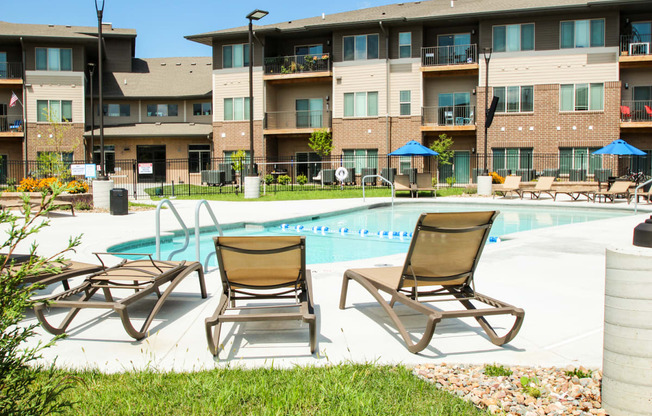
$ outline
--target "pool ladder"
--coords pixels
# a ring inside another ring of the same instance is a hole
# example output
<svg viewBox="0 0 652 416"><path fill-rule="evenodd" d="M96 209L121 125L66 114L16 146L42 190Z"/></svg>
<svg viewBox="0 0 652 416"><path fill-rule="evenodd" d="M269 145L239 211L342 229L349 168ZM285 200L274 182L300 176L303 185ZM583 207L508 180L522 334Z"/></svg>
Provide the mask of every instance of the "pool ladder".
<svg viewBox="0 0 652 416"><path fill-rule="evenodd" d="M362 178L362 184L363 202L365 202L365 180L368 178L378 178L382 181L380 182L385 182L390 185L391 189L391 198L392 209L394 205L394 200L395 192L393 183L388 180L382 176L380 175L367 175Z"/></svg>
<svg viewBox="0 0 652 416"><path fill-rule="evenodd" d="M167 260L172 260L174 255L184 251L189 245L190 234L188 229L180 215L170 200L164 199L158 203L156 210L156 259L161 260L160 248L161 242L160 211L164 205L168 206L181 226L184 233L185 239L183 247L173 251L169 254ZM222 229L211 208L206 200L199 200L195 207L195 247L196 261L201 263L200 244L200 227L199 216L202 205L205 206L212 220L216 230L219 234L219 236L223 236ZM205 272L209 272L208 264L212 256L215 256L215 252L211 251L206 257L203 264Z"/></svg>

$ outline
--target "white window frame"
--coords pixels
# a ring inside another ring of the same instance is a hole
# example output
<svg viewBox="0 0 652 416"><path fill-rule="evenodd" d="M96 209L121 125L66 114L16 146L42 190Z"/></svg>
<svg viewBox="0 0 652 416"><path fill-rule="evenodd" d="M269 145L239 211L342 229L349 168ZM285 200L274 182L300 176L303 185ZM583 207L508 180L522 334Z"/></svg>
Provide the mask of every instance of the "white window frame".
<svg viewBox="0 0 652 416"><path fill-rule="evenodd" d="M504 107L502 110L496 109L496 113L500 114L517 113L524 113L529 114L534 112L534 85L525 85L521 86L493 86L494 96L496 89L502 88L505 91L504 96L505 98L504 103ZM507 100L509 88L516 88L520 89L518 91L518 104L519 106L518 111L508 111L508 100ZM532 110L526 111L522 110L522 92L523 88L532 88Z"/></svg>
<svg viewBox="0 0 652 416"><path fill-rule="evenodd" d="M251 116L250 114L248 118L246 113L250 110L249 103L249 97L228 97L224 98L223 115L223 121L248 121ZM235 118L236 114L235 109L236 100L242 100L242 118ZM232 103L232 111L231 118L227 118L226 109L226 101L231 99Z"/></svg>
<svg viewBox="0 0 652 416"><path fill-rule="evenodd" d="M412 56L412 33L411 31L409 32L399 32L398 37L398 57L399 59L404 58L411 58ZM409 34L410 36L410 43L408 44L402 44L401 41L401 35L403 34ZM409 52L407 57L402 57L401 54L401 48L403 47L407 47L409 48Z"/></svg>
<svg viewBox="0 0 652 416"><path fill-rule="evenodd" d="M379 95L377 91L371 91L367 92L356 92L344 93L344 100L343 111L344 109L343 117L346 118L374 117L378 117ZM369 114L369 105L368 96L371 92L371 94L376 94L376 107L377 111L376 114ZM353 115L346 115L346 106L345 104L347 95L353 95ZM356 104L358 100L358 97L362 96L363 94L365 103L364 108L364 114L359 114L357 110Z"/></svg>
<svg viewBox="0 0 652 416"><path fill-rule="evenodd" d="M605 90L604 83L580 83L576 84L560 84L559 89L559 111L563 113L582 112L603 112L605 105ZM588 109L577 109L576 104L577 85L587 85L588 93L587 101L588 105ZM602 85L602 109L595 109L591 108L591 85ZM573 93L572 110L562 110L562 87L573 85Z"/></svg>
<svg viewBox="0 0 652 416"><path fill-rule="evenodd" d="M533 33L533 37L532 42L533 48L524 51L532 51L536 50L536 26L535 22L526 22L524 23L493 25L492 28L492 34L491 41L492 47L494 52L500 53L513 52L518 52L523 51L521 39L522 39L522 26L527 25L532 25L534 28ZM508 45L507 38L507 26L519 26L519 34L518 49L514 50L508 50L507 45ZM494 46L495 32L495 27L505 27L505 51L496 51Z"/></svg>
<svg viewBox="0 0 652 416"><path fill-rule="evenodd" d="M402 90L400 91L399 92L399 115L402 116L411 116L411 106L411 90ZM405 93L403 92L407 92L409 97L407 101L401 101L401 93ZM408 114L403 114L403 110L402 112L403 105L407 105L408 110Z"/></svg>
<svg viewBox="0 0 652 416"><path fill-rule="evenodd" d="M73 100L37 100L37 113L38 113L38 108L39 102L46 102L48 111L47 116L40 114L37 115L37 122L44 123L54 122L57 123L72 123L73 117ZM71 112L71 116L69 120L63 120L63 103L65 102L70 103ZM59 103L59 110L58 119L47 120L48 117L52 118L52 112L51 108L53 103ZM39 119L43 116L46 117L46 120Z"/></svg>

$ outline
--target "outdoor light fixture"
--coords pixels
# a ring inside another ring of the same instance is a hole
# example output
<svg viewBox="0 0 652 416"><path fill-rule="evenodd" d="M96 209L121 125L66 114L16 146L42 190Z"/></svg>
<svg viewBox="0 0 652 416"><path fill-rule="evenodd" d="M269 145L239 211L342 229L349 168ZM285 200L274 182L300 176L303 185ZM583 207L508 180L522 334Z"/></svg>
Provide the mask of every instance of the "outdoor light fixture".
<svg viewBox="0 0 652 416"><path fill-rule="evenodd" d="M249 35L249 110L250 108L249 115L250 154L249 175L254 176L254 137L253 118L254 114L253 95L253 31L252 20L259 20L267 15L267 11L256 9L247 15L246 17L249 21L248 29Z"/></svg>
<svg viewBox="0 0 652 416"><path fill-rule="evenodd" d="M486 118L488 114L489 107L488 103L489 67L489 63L491 58L492 52L492 47L487 47L483 49L483 54L485 61L486 66L485 83L485 111L484 152L484 175L488 175L487 159L488 145L488 127L486 122Z"/></svg>
<svg viewBox="0 0 652 416"><path fill-rule="evenodd" d="M103 118L103 60L102 37L102 22L105 0L95 0L95 5L97 13L98 23L98 70L99 96L98 105L100 110L99 113L100 155L100 173L97 178L99 180L108 180L106 175L105 164L104 139Z"/></svg>
<svg viewBox="0 0 652 416"><path fill-rule="evenodd" d="M93 89L93 78L95 70L95 63L88 63L87 66L88 66L90 82L90 93L91 129L91 138L90 143L91 163L94 163L93 158L94 160L94 112Z"/></svg>

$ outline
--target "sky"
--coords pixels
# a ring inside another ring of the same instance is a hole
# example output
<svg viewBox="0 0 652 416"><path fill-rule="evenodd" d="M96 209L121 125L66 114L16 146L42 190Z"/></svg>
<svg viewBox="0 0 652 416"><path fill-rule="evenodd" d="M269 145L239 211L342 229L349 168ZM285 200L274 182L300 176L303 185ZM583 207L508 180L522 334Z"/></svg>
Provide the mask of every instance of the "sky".
<svg viewBox="0 0 652 416"><path fill-rule="evenodd" d="M306 0L258 1L246 0L201 0L197 1L171 0L105 0L103 21L117 28L137 29L136 56L140 58L194 56L211 56L210 47L186 40L184 36L248 25L246 15L257 8L269 11L269 15L260 20L260 24L270 24L310 17L390 4L400 2L400 0L331 0L324 2ZM94 0L21 0L15 1L1 0L0 20L13 23L47 24L97 27L97 17Z"/></svg>

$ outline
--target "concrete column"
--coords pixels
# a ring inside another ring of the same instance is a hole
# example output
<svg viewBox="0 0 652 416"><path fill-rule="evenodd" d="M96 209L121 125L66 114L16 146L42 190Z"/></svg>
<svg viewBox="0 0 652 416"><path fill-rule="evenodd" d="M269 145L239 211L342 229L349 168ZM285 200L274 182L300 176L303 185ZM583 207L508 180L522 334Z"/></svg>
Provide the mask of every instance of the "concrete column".
<svg viewBox="0 0 652 416"><path fill-rule="evenodd" d="M478 195L488 196L492 195L492 177L490 176L478 176L477 179L477 191Z"/></svg>
<svg viewBox="0 0 652 416"><path fill-rule="evenodd" d="M92 182L93 192L93 204L95 208L106 209L107 211L110 207L110 191L114 188L114 184L113 180L95 180Z"/></svg>

